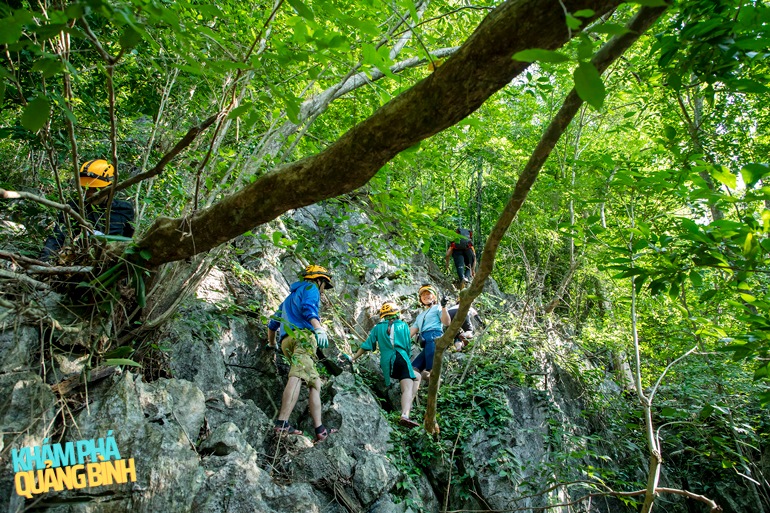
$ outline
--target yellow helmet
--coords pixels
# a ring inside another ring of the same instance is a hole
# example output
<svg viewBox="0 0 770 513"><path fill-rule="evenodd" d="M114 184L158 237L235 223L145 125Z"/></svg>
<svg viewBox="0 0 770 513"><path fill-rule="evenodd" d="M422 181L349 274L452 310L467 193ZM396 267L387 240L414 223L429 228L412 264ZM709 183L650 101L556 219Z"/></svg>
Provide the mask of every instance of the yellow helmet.
<svg viewBox="0 0 770 513"><path fill-rule="evenodd" d="M302 274L303 278L311 280L316 279L324 279L326 282L328 288L333 288L332 279L332 275L328 272L326 268L316 265L308 265L305 269Z"/></svg>
<svg viewBox="0 0 770 513"><path fill-rule="evenodd" d="M418 292L418 298L420 298L424 292L431 292L437 299L439 295L436 289L430 284L425 284L420 287L420 288Z"/></svg>
<svg viewBox="0 0 770 513"><path fill-rule="evenodd" d="M102 188L110 185L114 177L114 167L108 161L101 159L86 161L80 168L79 179L80 185L84 187L97 188Z"/></svg>
<svg viewBox="0 0 770 513"><path fill-rule="evenodd" d="M400 308L395 302L391 301L387 301L380 307L379 314L380 318L384 318L384 317L392 315L396 315L400 312Z"/></svg>

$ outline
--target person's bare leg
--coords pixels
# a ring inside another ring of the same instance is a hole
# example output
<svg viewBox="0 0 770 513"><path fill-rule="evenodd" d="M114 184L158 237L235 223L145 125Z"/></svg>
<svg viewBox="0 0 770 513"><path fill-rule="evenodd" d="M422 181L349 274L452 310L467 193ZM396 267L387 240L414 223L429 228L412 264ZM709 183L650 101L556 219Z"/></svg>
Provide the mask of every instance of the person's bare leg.
<svg viewBox="0 0 770 513"><path fill-rule="evenodd" d="M413 385L413 389L412 402L417 398L419 387L422 379L421 376L421 372L418 370L413 368L414 373L416 377L415 383Z"/></svg>
<svg viewBox="0 0 770 513"><path fill-rule="evenodd" d="M297 402L301 386L301 380L297 377L289 377L289 378L282 394L282 403L278 418L279 421L287 421L293 410Z"/></svg>
<svg viewBox="0 0 770 513"><path fill-rule="evenodd" d="M401 388L401 413L402 417L409 418L410 413L413 400L414 397L412 388L415 386L415 381L409 378L400 380Z"/></svg>
<svg viewBox="0 0 770 513"><path fill-rule="evenodd" d="M317 378L313 384L309 384L309 399L308 408L314 424L314 427L317 428L322 425L322 408L320 396L321 380Z"/></svg>

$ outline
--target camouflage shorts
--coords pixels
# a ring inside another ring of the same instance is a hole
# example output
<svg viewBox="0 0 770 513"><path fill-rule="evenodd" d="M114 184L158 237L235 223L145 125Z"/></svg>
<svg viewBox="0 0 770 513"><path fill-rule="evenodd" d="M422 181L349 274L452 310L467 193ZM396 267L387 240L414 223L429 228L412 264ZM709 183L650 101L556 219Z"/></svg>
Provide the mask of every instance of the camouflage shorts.
<svg viewBox="0 0 770 513"><path fill-rule="evenodd" d="M304 381L310 386L314 386L315 382L320 376L315 365L317 347L315 337L313 333L302 330L298 330L293 333L298 336L296 338L289 336L285 337L281 343L281 350L291 365L288 377L296 377Z"/></svg>

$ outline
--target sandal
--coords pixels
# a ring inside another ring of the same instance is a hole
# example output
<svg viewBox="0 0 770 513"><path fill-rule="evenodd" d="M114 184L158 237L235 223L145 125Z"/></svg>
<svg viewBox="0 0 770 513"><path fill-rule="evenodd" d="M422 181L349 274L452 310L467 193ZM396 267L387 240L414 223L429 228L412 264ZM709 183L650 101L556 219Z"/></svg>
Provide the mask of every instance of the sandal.
<svg viewBox="0 0 770 513"><path fill-rule="evenodd" d="M302 431L295 428L287 421L276 420L274 428L275 433L281 435L287 434L288 435L302 435L303 433Z"/></svg>
<svg viewBox="0 0 770 513"><path fill-rule="evenodd" d="M418 427L421 425L420 424L406 417L401 416L398 422L399 422L400 425L409 428L413 428Z"/></svg>
<svg viewBox="0 0 770 513"><path fill-rule="evenodd" d="M327 439L329 435L337 432L337 429L327 429L323 424L315 428L315 439L314 443L322 442Z"/></svg>

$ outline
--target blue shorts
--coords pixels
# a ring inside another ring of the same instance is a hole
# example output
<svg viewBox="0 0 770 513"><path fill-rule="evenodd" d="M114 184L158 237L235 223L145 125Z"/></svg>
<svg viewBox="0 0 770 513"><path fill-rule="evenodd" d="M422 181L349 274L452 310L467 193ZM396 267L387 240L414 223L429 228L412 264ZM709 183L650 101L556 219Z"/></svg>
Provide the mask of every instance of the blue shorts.
<svg viewBox="0 0 770 513"><path fill-rule="evenodd" d="M420 334L425 343L424 349L420 353L412 362L412 367L420 371L426 370L427 371L431 371L433 366L433 362L435 350L435 339L440 337L443 333L441 330L430 330L432 331L427 331Z"/></svg>

